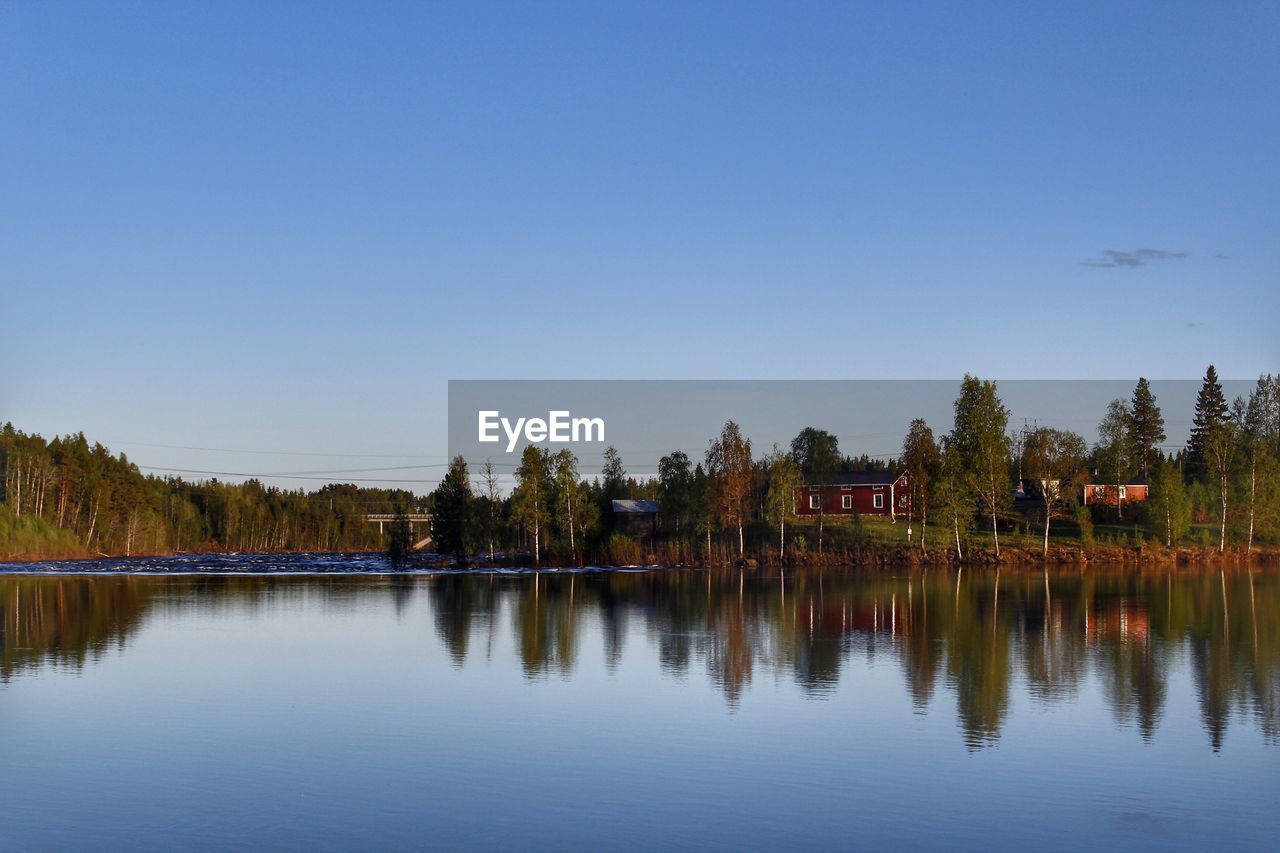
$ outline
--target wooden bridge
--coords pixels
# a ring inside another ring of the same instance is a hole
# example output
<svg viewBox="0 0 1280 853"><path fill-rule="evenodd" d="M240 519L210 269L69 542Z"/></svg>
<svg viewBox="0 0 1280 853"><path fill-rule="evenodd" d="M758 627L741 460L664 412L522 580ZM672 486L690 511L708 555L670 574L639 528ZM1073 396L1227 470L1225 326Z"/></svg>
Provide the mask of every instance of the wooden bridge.
<svg viewBox="0 0 1280 853"><path fill-rule="evenodd" d="M368 513L365 518L366 522L378 524L380 535L384 532L385 525L393 523L400 517L406 518L412 533L415 524L426 526L426 535L412 545L413 550L420 550L428 546L431 542L430 528L431 516L426 513L406 513L400 516L394 513Z"/></svg>

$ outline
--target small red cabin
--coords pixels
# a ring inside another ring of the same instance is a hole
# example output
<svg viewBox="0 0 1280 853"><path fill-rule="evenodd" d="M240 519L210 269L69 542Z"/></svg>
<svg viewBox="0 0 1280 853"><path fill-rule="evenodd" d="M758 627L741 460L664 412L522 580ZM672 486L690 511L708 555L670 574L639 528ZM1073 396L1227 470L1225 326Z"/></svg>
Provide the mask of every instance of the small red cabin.
<svg viewBox="0 0 1280 853"><path fill-rule="evenodd" d="M796 487L794 498L796 515L800 517L865 515L895 517L910 512L910 502L907 474L888 471L872 471L835 475L822 483Z"/></svg>
<svg viewBox="0 0 1280 853"><path fill-rule="evenodd" d="M1149 485L1144 481L1132 481L1123 485L1109 484L1087 484L1083 486L1083 504L1088 505L1095 505L1116 507L1133 503L1139 503L1144 501L1148 498Z"/></svg>

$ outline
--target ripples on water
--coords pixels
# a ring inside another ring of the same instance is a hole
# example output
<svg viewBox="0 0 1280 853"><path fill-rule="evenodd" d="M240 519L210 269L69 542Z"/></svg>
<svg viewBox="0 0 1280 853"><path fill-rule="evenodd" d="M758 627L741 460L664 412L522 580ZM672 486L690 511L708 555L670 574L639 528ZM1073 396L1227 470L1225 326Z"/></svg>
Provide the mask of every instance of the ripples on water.
<svg viewBox="0 0 1280 853"><path fill-rule="evenodd" d="M443 843L649 846L674 840L736 847L916 838L924 847L1143 841L1253 844L1278 827L1269 810L1244 823L1240 812L1280 794L1280 576L1261 572L949 572L918 573L694 571L384 574L382 558L364 555L217 555L75 563L76 575L0 575L0 710L26 708L9 731L35 743L95 730L149 754L134 738L182 736L220 744L295 715L297 725L262 746L277 783L293 791L307 756L326 756L334 771L410 786L379 801L344 793L383 817L348 814L370 839L393 844L422 842L424 812L451 829ZM227 814L213 821L223 840L295 841L334 823L333 797L320 797L274 826ZM77 757L0 748L51 791L83 782ZM532 797L541 806L510 805L527 826L455 825L484 796ZM150 727L122 734L102 722L92 693L70 688L91 682L125 720L146 717ZM211 779L253 788L245 766L200 752ZM930 828L898 836L908 801L932 803ZM565 805L547 792L591 799L591 816L565 831ZM987 836L1019 803L1045 816ZM133 768L143 789L173 780L144 760ZM209 722L203 732L166 703L194 704ZM31 797L11 771L0 792ZM413 792L433 792L434 806L409 807ZM34 843L57 840L36 823L27 838ZM188 836L172 830L158 838L175 844ZM636 835L608 835L625 823ZM663 820L636 817L637 805Z"/></svg>

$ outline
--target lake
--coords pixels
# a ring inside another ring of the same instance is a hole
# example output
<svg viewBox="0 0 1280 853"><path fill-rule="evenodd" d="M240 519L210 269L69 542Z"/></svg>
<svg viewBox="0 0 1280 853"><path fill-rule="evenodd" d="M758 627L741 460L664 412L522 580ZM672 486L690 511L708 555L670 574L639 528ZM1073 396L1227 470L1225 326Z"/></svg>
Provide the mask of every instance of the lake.
<svg viewBox="0 0 1280 853"><path fill-rule="evenodd" d="M0 791L4 849L451 848L592 849L1039 848L1274 849L1280 814L1280 574L1263 571L938 571L892 574L854 571L700 570L386 574L376 556L229 556L67 564L83 574L0 574Z"/></svg>

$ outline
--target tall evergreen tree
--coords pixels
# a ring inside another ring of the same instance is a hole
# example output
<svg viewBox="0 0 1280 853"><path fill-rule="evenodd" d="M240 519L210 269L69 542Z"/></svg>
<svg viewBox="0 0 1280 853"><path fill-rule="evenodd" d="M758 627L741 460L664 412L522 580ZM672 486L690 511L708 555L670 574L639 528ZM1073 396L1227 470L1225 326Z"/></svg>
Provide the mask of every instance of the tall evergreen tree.
<svg viewBox="0 0 1280 853"><path fill-rule="evenodd" d="M470 525L473 499L467 462L460 454L452 459L447 473L431 496L432 514L432 536L437 552L464 558L467 552L467 535Z"/></svg>
<svg viewBox="0 0 1280 853"><path fill-rule="evenodd" d="M604 499L608 501L623 497L626 483L626 473L619 453L615 447L609 445L603 453L604 463L602 470L602 475Z"/></svg>
<svg viewBox="0 0 1280 853"><path fill-rule="evenodd" d="M1166 439L1164 418L1148 382L1145 378L1140 378L1134 389L1129 409L1130 444L1136 454L1137 467L1144 481L1150 476L1152 465L1159 461L1159 445Z"/></svg>
<svg viewBox="0 0 1280 853"><path fill-rule="evenodd" d="M1221 425L1229 419L1230 411L1222 388L1213 365L1209 365L1196 400L1193 422L1187 447L1186 462L1189 475L1198 478L1204 478L1208 473L1208 460L1206 456L1206 447L1209 437L1217 431Z"/></svg>

